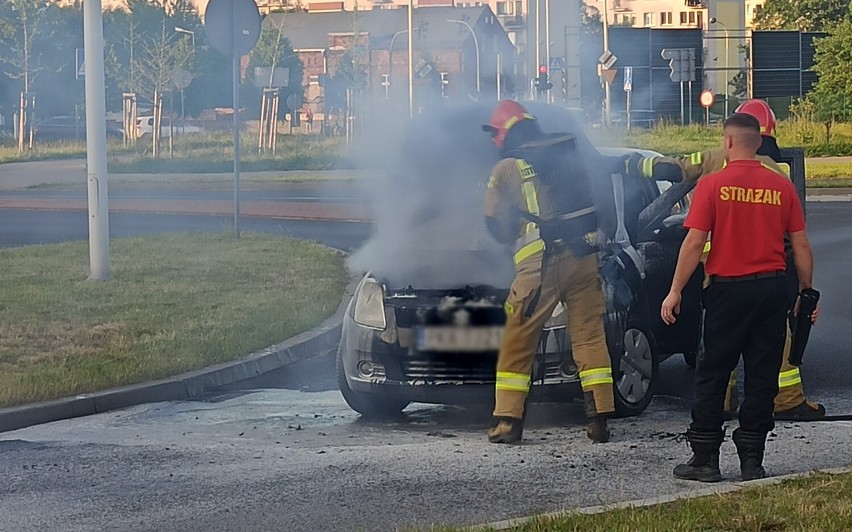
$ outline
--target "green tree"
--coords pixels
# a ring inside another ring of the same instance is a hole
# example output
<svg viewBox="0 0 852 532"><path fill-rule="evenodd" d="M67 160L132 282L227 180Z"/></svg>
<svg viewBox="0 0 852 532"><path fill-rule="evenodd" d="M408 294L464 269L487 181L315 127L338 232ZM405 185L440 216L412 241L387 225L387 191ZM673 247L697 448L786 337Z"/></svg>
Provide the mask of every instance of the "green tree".
<svg viewBox="0 0 852 532"><path fill-rule="evenodd" d="M813 92L800 104L799 113L809 112L815 120L821 122L825 129L825 142L829 144L832 126L837 122L849 120L852 116L852 74L847 66L852 62L852 21L847 19L832 27L829 36L815 41L814 71L818 74L818 81Z"/></svg>
<svg viewBox="0 0 852 532"><path fill-rule="evenodd" d="M850 0L767 0L756 17L755 22L756 29L800 30L805 31L827 31L831 26L839 21L850 18Z"/></svg>
<svg viewBox="0 0 852 532"><path fill-rule="evenodd" d="M284 34L284 16L279 18L271 17L263 24L258 42L250 54L249 75L254 76L254 67L270 67L274 70L280 68L288 68L288 88L289 92L301 95L303 90L301 85L304 67L302 62L294 51L289 41ZM268 85L268 79L265 84Z"/></svg>

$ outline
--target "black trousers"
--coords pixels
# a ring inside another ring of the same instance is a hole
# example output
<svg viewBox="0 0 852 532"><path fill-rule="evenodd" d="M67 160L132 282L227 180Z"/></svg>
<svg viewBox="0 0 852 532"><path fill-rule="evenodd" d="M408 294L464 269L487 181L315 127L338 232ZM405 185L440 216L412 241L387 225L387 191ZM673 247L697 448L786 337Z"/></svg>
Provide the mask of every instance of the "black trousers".
<svg viewBox="0 0 852 532"><path fill-rule="evenodd" d="M778 391L778 377L783 355L789 298L784 276L761 279L732 282L714 282L705 290L704 353L697 361L695 372L696 401L692 411L691 429L702 431L722 431L723 422L724 396L731 371L737 366L741 354L744 362L744 397L739 410L739 423L742 430L766 434L774 428L774 398Z"/></svg>

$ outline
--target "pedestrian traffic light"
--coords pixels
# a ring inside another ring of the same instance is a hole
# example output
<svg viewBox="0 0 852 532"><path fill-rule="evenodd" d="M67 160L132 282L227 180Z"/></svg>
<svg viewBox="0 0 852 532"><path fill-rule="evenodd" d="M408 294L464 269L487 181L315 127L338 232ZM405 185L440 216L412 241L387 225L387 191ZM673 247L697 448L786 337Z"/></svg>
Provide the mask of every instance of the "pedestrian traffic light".
<svg viewBox="0 0 852 532"><path fill-rule="evenodd" d="M536 80L535 86L538 91L543 92L551 89L553 85L548 80L548 66L543 64L539 66L539 74Z"/></svg>

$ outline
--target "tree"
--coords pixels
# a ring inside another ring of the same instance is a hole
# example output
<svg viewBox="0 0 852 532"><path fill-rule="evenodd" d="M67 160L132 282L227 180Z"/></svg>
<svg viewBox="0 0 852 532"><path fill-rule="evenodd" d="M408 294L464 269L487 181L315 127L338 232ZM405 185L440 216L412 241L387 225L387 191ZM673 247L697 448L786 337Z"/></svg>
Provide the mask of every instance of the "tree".
<svg viewBox="0 0 852 532"><path fill-rule="evenodd" d="M767 0L756 17L755 24L756 29L798 30L805 31L826 31L834 24L845 19L849 20L852 12L849 0Z"/></svg>
<svg viewBox="0 0 852 532"><path fill-rule="evenodd" d="M822 122L825 128L825 141L829 144L831 129L834 123L852 118L852 74L847 67L852 61L852 21L847 19L831 28L830 36L815 41L814 71L818 74L819 78L814 90L800 105L799 113L810 112L815 120Z"/></svg>
<svg viewBox="0 0 852 532"><path fill-rule="evenodd" d="M288 68L288 86L290 92L301 95L303 91L301 84L304 67L301 61L294 51L289 41L284 34L284 19L282 15L280 18L270 17L263 25L258 42L250 54L249 71L252 76L256 67L270 67L273 71L278 68Z"/></svg>

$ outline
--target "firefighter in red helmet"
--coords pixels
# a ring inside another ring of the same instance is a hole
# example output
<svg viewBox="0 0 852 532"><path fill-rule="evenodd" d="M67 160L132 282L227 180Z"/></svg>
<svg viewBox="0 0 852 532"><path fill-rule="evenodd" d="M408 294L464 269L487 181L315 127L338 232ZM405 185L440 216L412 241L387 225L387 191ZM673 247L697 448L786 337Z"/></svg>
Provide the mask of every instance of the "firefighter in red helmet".
<svg viewBox="0 0 852 532"><path fill-rule="evenodd" d="M626 170L631 173L658 180L682 181L696 181L704 175L722 170L727 164L723 147L694 153L690 155L676 158L662 157L644 158L636 154L626 161ZM817 419L825 416L825 409L823 405L806 400L802 384L802 378L798 367L789 364L788 359L791 343L791 333L788 327L782 365L779 374L779 391L775 399L775 418L779 420ZM760 123L761 145L757 152L757 158L765 167L789 177L779 164L781 160L781 154L775 138L776 126L776 118L770 106L762 99L750 99L740 105L735 112L751 115ZM735 412L738 404L737 393L737 377L735 371L731 376L725 403L725 409L729 416ZM788 276L792 278L796 270L788 268ZM705 247L705 255L709 248Z"/></svg>
<svg viewBox="0 0 852 532"><path fill-rule="evenodd" d="M599 279L596 253L598 220L588 176L572 135L544 135L533 115L517 102L506 100L499 103L484 131L490 133L503 158L496 164L489 179L485 199L486 224L497 240L513 246L516 275L505 303L506 317L505 332L497 363L494 418L487 437L491 443L515 443L522 439L525 404L529 391L535 353L546 323L560 302L566 310L568 332L586 403L587 436L595 442L606 442L610 438L606 417L614 412L614 393L611 363L604 337L604 299Z"/></svg>

